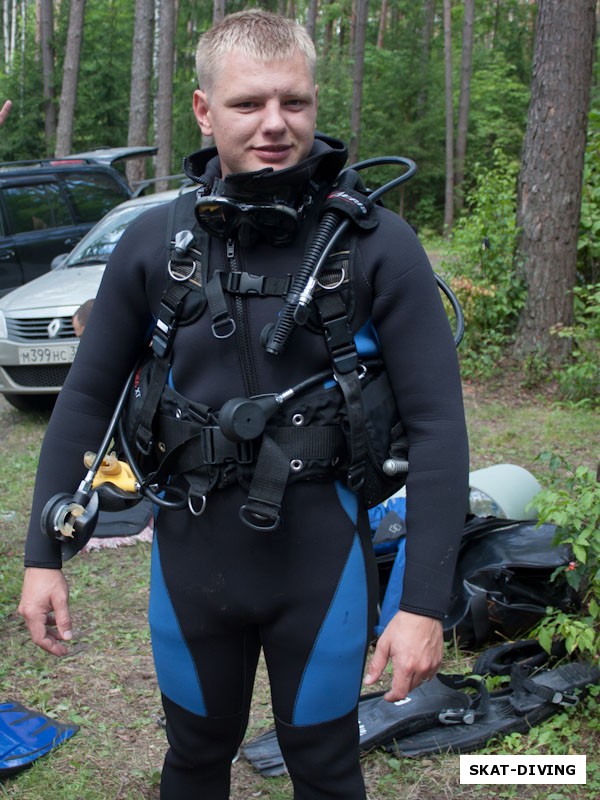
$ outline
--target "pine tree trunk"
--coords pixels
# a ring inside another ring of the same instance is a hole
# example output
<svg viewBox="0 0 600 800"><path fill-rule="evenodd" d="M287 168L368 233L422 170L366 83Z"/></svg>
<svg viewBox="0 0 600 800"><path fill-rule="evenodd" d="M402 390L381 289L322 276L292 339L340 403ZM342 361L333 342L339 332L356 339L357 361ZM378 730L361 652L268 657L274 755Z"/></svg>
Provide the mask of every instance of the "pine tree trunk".
<svg viewBox="0 0 600 800"><path fill-rule="evenodd" d="M159 149L156 158L156 174L158 178L171 174L172 124L174 58L174 44L176 21L176 11L175 0L161 0L160 11L160 24L157 113L157 140ZM167 182L157 183L157 190L167 189Z"/></svg>
<svg viewBox="0 0 600 800"><path fill-rule="evenodd" d="M148 144L148 132L150 113L150 98L154 18L154 0L136 0L132 57L128 135L128 146L142 146ZM126 174L131 186L145 179L147 159L133 159L126 162Z"/></svg>
<svg viewBox="0 0 600 800"><path fill-rule="evenodd" d="M368 9L368 0L357 0L356 17L353 80L353 91L351 115L351 132L349 144L349 158L351 163L357 161L359 156L363 81L365 44Z"/></svg>
<svg viewBox="0 0 600 800"><path fill-rule="evenodd" d="M580 216L582 177L594 47L595 0L540 0L536 24L531 95L519 182L517 223L521 230L517 261L521 265L527 286L527 300L519 320L515 350L520 357L533 353L558 363L570 352L570 341L551 334L555 326L570 325L573 318L573 290L576 279L577 242Z"/></svg>
<svg viewBox="0 0 600 800"><path fill-rule="evenodd" d="M458 211L464 207L464 193L463 188L466 156L472 68L474 14L474 0L464 0L464 12L461 63L461 77L456 142L455 173L455 207Z"/></svg>
<svg viewBox="0 0 600 800"><path fill-rule="evenodd" d="M63 78L56 138L55 155L58 157L68 155L72 148L75 109L83 34L85 4L85 0L71 0L67 41L63 70Z"/></svg>
<svg viewBox="0 0 600 800"><path fill-rule="evenodd" d="M54 84L54 60L53 13L52 0L41 0L40 9L40 43L42 59L43 93L44 123L46 150L48 154L52 153L56 132L56 114Z"/></svg>
<svg viewBox="0 0 600 800"><path fill-rule="evenodd" d="M452 61L451 32L451 0L444 0L443 10L444 45L445 67L445 105L446 127L446 166L444 221L444 231L447 235L453 226L454 218L454 143Z"/></svg>

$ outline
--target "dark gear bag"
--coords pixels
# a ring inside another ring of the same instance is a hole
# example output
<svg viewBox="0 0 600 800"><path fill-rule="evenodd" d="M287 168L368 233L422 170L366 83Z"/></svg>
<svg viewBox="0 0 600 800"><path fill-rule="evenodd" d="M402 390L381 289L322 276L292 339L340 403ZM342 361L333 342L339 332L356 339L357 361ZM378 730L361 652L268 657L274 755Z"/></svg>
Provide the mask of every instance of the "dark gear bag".
<svg viewBox="0 0 600 800"><path fill-rule="evenodd" d="M487 517L474 517L467 522L461 543L454 579L449 612L443 622L445 637L450 638L455 634L461 646L477 645L499 636L513 639L527 632L544 617L549 606L563 610L577 606L577 595L560 574L551 580L556 570L567 569L573 557L569 548L564 545L555 546L556 526L548 523L540 524Z"/></svg>

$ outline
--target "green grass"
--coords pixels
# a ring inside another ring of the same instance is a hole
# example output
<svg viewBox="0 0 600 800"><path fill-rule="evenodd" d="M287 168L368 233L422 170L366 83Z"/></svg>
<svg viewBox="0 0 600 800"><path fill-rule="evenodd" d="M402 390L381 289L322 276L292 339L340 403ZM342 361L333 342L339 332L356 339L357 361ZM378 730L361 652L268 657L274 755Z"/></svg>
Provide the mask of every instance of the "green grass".
<svg viewBox="0 0 600 800"><path fill-rule="evenodd" d="M150 548L147 544L81 555L69 562L65 569L71 588L71 608L76 635L68 657L58 660L33 647L16 612L22 575L22 553L37 456L46 422L43 417L29 418L12 410L0 399L0 422L3 432L0 483L0 610L2 657L0 661L0 703L12 698L64 721L77 722L81 729L72 739L17 777L0 782L0 798L27 800L157 800L160 769L166 746L164 731L156 721L162 711L152 663L146 618ZM370 800L445 800L458 797L473 800L499 798L533 800L582 800L600 795L600 776L593 762L600 743L596 698L591 696L571 712L558 715L526 736L514 735L491 746L489 752L506 753L548 752L588 754L588 786L459 786L458 756L432 756L411 761L376 752L364 756L363 763ZM600 422L591 411L560 406L505 383L502 387L465 385L473 469L504 461L530 468L543 483L545 466L535 460L542 450L557 450L574 462L595 467L600 449ZM288 777L264 779L242 758L233 766L233 799L290 800L292 793ZM248 734L249 738L271 726L266 670L260 666ZM448 672L468 672L475 654L457 651L449 644L443 669Z"/></svg>

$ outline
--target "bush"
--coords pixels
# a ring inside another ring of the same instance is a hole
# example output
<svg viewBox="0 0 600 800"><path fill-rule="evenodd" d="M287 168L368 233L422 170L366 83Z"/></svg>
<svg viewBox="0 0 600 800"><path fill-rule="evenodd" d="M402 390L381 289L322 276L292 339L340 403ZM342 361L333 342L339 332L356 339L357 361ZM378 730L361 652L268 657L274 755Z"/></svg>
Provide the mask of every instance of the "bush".
<svg viewBox="0 0 600 800"><path fill-rule="evenodd" d="M574 288L574 326L556 328L553 332L558 336L572 339L571 360L555 373L561 396L570 402L591 405L600 405L600 285L579 287Z"/></svg>
<svg viewBox="0 0 600 800"><path fill-rule="evenodd" d="M506 160L502 152L496 150L492 167L478 167L474 189L467 198L466 208L452 233L449 245L450 255L443 259L441 267L463 307L466 329L461 355L463 373L488 374L493 371L503 350L512 339L517 318L525 298L525 288L514 266L517 233L516 220L516 183L518 164Z"/></svg>
<svg viewBox="0 0 600 800"><path fill-rule="evenodd" d="M551 608L536 630L541 644L549 653L554 639L564 639L568 653L576 651L583 656L597 660L600 647L600 483L592 470L584 466L574 467L561 457L550 454L543 454L539 457L548 463L554 475L552 486L544 489L536 496L535 503L540 523L549 522L557 526L556 544L564 544L571 548L573 559L566 568L566 580L580 596L581 606L577 612L570 613Z"/></svg>

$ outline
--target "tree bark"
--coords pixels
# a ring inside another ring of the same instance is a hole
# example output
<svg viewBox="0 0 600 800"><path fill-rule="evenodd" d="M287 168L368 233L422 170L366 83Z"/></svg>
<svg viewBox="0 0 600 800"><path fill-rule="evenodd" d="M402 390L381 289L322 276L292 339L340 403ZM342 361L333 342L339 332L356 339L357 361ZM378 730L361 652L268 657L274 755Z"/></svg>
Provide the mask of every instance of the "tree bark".
<svg viewBox="0 0 600 800"><path fill-rule="evenodd" d="M307 11L307 17L306 28L309 35L313 42L316 42L316 31L319 1L320 0L309 0Z"/></svg>
<svg viewBox="0 0 600 800"><path fill-rule="evenodd" d="M159 37L159 55L157 105L157 134L158 152L156 158L156 177L163 177L171 174L172 122L174 55L174 45L176 21L176 9L175 0L161 0L160 8ZM157 191L167 188L167 182L161 182L157 184Z"/></svg>
<svg viewBox="0 0 600 800"><path fill-rule="evenodd" d="M142 146L148 144L148 133L150 114L150 99L154 19L154 0L136 0L132 55L128 136L128 146ZM146 177L147 159L133 159L127 161L125 166L127 179L132 186Z"/></svg>
<svg viewBox="0 0 600 800"><path fill-rule="evenodd" d="M456 139L455 178L454 182L455 190L455 210L461 210L464 205L464 196L463 185L464 181L468 131L468 125L472 68L474 15L474 0L464 0L464 12L461 59L461 77Z"/></svg>
<svg viewBox="0 0 600 800"><path fill-rule="evenodd" d="M585 144L593 61L596 0L540 0L536 23L531 97L519 179L517 223L521 231L516 264L521 265L527 286L527 300L519 319L515 349L516 355L538 354L556 365L570 353L571 342L552 334L554 326L571 325L573 317L572 290L575 286L577 250Z"/></svg>
<svg viewBox="0 0 600 800"><path fill-rule="evenodd" d="M54 47L53 24L53 13L52 0L41 0L40 9L40 43L42 58L42 65L44 122L46 149L48 154L52 153L56 132L56 115L54 81Z"/></svg>
<svg viewBox="0 0 600 800"><path fill-rule="evenodd" d="M55 155L58 157L68 155L72 148L75 109L83 34L85 6L85 0L71 0L67 41L63 69L63 78L56 138Z"/></svg>
<svg viewBox="0 0 600 800"><path fill-rule="evenodd" d="M358 160L360 144L361 112L362 106L362 95L366 30L368 10L368 0L356 0L356 18L353 77L353 92L351 114L351 131L349 145L349 158L351 163Z"/></svg>
<svg viewBox="0 0 600 800"><path fill-rule="evenodd" d="M420 63L420 87L416 102L417 110L417 117L422 118L426 110L428 94L429 70L431 47L435 22L435 0L425 0L423 9L422 44Z"/></svg>
<svg viewBox="0 0 600 800"><path fill-rule="evenodd" d="M384 45L389 5L388 0L381 0L381 7L379 24L378 28L377 45L376 45L378 49L383 49Z"/></svg>
<svg viewBox="0 0 600 800"><path fill-rule="evenodd" d="M454 150L453 105L452 59L451 28L451 0L444 0L443 7L444 49L445 73L445 107L446 129L446 162L445 169L446 173L445 186L444 222L444 231L446 235L451 231L454 220Z"/></svg>

